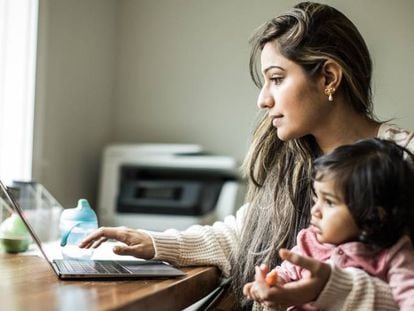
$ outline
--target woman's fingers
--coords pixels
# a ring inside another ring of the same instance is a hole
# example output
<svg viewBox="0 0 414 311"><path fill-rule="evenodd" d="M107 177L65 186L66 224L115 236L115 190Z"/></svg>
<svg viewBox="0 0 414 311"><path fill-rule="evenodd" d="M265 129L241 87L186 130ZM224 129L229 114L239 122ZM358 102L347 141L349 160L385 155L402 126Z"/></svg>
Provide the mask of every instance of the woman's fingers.
<svg viewBox="0 0 414 311"><path fill-rule="evenodd" d="M260 284L256 281L255 281L251 287L250 292L250 294L253 300L255 300L259 302L261 302L263 301L266 294L265 292L264 294L264 290Z"/></svg>
<svg viewBox="0 0 414 311"><path fill-rule="evenodd" d="M266 299L267 299L268 293L269 288L266 283L265 280L266 275L269 270L267 266L262 264L260 267L256 266L255 269L255 281L252 287L251 291L252 295L254 298L253 299L260 301L260 302Z"/></svg>
<svg viewBox="0 0 414 311"><path fill-rule="evenodd" d="M296 281L270 286L266 284L266 277L269 273L269 269L265 264L255 268L255 282L246 284L244 292L247 297L255 300L271 308L275 307L304 304L315 300L325 285L331 273L331 269L328 264L282 249L280 253L281 258L289 261L296 265L300 266L309 271L308 276Z"/></svg>
<svg viewBox="0 0 414 311"><path fill-rule="evenodd" d="M108 240L106 237L102 237L92 243L90 247L95 248L99 247L102 243Z"/></svg>
<svg viewBox="0 0 414 311"><path fill-rule="evenodd" d="M312 301L313 295L309 297L309 293L313 291L313 284L307 280L301 280L285 284L280 286L265 287L261 286L253 286L251 292L254 299L262 303L273 305L294 305L306 303Z"/></svg>
<svg viewBox="0 0 414 311"><path fill-rule="evenodd" d="M286 249L279 249L279 254L282 259L287 260L292 263L296 265L300 266L312 272L313 272L314 268L314 260L310 258L299 255Z"/></svg>
<svg viewBox="0 0 414 311"><path fill-rule="evenodd" d="M269 300L286 305L303 304L315 300L323 289L330 276L331 270L330 266L327 264L308 257L305 257L282 248L279 253L282 259L286 260L309 271L309 275L297 281L289 282L281 286L276 286L270 287L268 294Z"/></svg>
<svg viewBox="0 0 414 311"><path fill-rule="evenodd" d="M246 283L243 287L243 293L248 299L252 299L251 294L251 288L253 284L253 282L249 282L251 283Z"/></svg>
<svg viewBox="0 0 414 311"><path fill-rule="evenodd" d="M255 269L255 281L260 282L264 284L265 284L265 279L266 275L269 270L266 265L262 264L260 267L256 266Z"/></svg>
<svg viewBox="0 0 414 311"><path fill-rule="evenodd" d="M137 257L145 259L149 259L153 257L153 255L149 254L145 248L144 245L140 244L138 245L131 246L125 245L117 245L113 247L113 252L118 255L128 255Z"/></svg>
<svg viewBox="0 0 414 311"><path fill-rule="evenodd" d="M312 276L323 279L326 282L330 275L331 270L329 265L320 261L313 259L309 257L305 257L298 254L290 251L286 249L280 249L279 254L283 260L287 260L292 263L303 268L304 268L310 272Z"/></svg>
<svg viewBox="0 0 414 311"><path fill-rule="evenodd" d="M126 245L118 245L113 248L113 252L120 255L129 255L141 258L149 259L154 257L155 253L155 249L151 237L147 234L138 230L134 230L124 227L102 227L93 232L82 241L79 245L80 248L96 248L109 239L114 239L125 244Z"/></svg>
<svg viewBox="0 0 414 311"><path fill-rule="evenodd" d="M79 245L80 248L83 248L92 246L94 242L98 241L102 238L106 238L106 239L110 238L114 238L116 237L118 228L117 228L100 227L100 228L96 230L87 236Z"/></svg>

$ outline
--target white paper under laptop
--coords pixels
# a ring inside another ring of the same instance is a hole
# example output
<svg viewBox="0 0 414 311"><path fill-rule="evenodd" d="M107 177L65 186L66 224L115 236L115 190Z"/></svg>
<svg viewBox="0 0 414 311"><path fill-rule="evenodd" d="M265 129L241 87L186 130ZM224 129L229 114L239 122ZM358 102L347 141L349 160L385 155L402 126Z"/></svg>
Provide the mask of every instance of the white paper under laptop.
<svg viewBox="0 0 414 311"><path fill-rule="evenodd" d="M18 203L13 197L4 184L0 180L0 196L10 205L23 221L42 255L46 259L50 266L59 278L64 279L86 279L109 278L160 278L184 276L184 272L162 261L145 260L141 260L133 258L128 258L131 260L73 260L59 259L58 251L60 251L59 246L56 247L56 252L54 253L53 244L47 244L46 249L31 225L24 215ZM101 250L94 254L96 259L103 250L108 256L108 244Z"/></svg>

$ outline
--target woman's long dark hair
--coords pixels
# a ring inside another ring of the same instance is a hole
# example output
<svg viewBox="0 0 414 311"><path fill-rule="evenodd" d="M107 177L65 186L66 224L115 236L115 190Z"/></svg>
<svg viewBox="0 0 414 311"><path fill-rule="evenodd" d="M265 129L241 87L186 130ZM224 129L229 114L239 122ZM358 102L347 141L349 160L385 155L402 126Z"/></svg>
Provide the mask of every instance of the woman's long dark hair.
<svg viewBox="0 0 414 311"><path fill-rule="evenodd" d="M310 185L312 161L321 153L313 137L308 136L284 142L277 137L277 130L273 127L269 118L265 115L255 130L252 143L244 163L244 169L249 181L246 199L249 205L239 243L233 254L232 262L233 285L240 302L243 300L242 289L244 284L254 279L254 266L264 262L271 266L279 264L278 250L282 247L290 248L294 245L297 232L308 224L312 197ZM260 76L257 66L257 59L266 43L275 42L283 56L301 66L310 79L321 74L320 70L327 59L332 59L342 67L343 78L339 88L345 99L358 113L373 119L371 99L371 59L366 45L361 35L351 21L340 12L329 6L316 3L304 2L295 6L292 10L271 20L260 27L251 40L252 48L250 63L251 76L257 86L261 87Z"/></svg>

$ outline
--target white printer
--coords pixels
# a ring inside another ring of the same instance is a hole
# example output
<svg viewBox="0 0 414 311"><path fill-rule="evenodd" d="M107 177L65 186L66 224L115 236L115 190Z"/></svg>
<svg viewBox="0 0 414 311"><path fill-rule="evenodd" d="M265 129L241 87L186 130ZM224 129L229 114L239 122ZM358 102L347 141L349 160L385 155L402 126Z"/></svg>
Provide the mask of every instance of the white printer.
<svg viewBox="0 0 414 311"><path fill-rule="evenodd" d="M158 231L172 228L183 230L194 224L210 224L217 220L222 220L225 216L235 213L242 203L244 197L245 187L238 174L238 165L232 157L205 154L200 145L162 144L132 144L130 145L110 145L104 149L98 200L98 217L102 226L124 226Z"/></svg>

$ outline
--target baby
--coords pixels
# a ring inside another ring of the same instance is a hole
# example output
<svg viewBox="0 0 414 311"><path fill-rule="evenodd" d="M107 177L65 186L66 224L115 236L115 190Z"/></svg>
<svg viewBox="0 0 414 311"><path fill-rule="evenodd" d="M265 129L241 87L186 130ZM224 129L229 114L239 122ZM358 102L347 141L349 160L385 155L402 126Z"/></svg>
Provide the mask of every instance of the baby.
<svg viewBox="0 0 414 311"><path fill-rule="evenodd" d="M318 158L314 163L313 185L314 195L314 204L311 210L311 226L299 232L296 245L291 251L343 268L351 267L362 269L368 273L383 280L391 286L394 298L401 310L414 310L414 252L411 240L414 235L414 172L413 168L414 156L406 149L388 141L377 139L366 139L353 144L339 147L331 153ZM309 271L285 261L266 275L267 286L278 286L304 278ZM256 281L245 287L245 293L248 298L255 298L260 287L254 286L257 281L256 275ZM299 308L315 310L311 303ZM331 306L335 308L335 300Z"/></svg>

